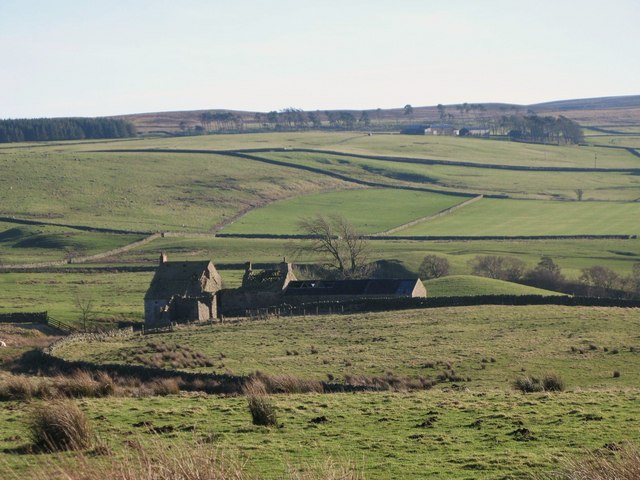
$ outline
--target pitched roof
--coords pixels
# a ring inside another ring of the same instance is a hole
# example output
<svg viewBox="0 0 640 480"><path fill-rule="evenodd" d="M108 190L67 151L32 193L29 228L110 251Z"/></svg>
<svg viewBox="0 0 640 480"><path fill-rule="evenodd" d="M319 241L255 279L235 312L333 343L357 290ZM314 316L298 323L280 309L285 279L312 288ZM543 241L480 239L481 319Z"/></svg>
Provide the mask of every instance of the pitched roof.
<svg viewBox="0 0 640 480"><path fill-rule="evenodd" d="M198 297L209 292L214 292L220 288L219 282L219 277L213 265L209 260L203 261L171 262L162 263L158 268L146 294L144 299L168 299L175 295L183 297ZM203 278L206 271L211 271L218 279L213 279Z"/></svg>
<svg viewBox="0 0 640 480"><path fill-rule="evenodd" d="M410 296L419 279L374 279L352 280L317 280L295 281L290 282L284 293L285 296L307 295L320 296L363 295L387 295Z"/></svg>

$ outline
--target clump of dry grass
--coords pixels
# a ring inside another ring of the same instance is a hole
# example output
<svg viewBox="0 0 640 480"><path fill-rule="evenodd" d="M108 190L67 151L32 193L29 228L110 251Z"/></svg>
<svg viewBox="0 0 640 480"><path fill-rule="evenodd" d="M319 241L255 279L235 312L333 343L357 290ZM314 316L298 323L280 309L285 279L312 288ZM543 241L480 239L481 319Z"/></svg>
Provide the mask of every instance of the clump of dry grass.
<svg viewBox="0 0 640 480"><path fill-rule="evenodd" d="M384 391L388 390L395 391L423 390L433 387L436 383L434 379L423 377L410 377L397 375L392 372L388 372L383 376L357 375L345 374L345 384L349 386L361 387L367 389Z"/></svg>
<svg viewBox="0 0 640 480"><path fill-rule="evenodd" d="M533 376L522 376L516 379L513 384L516 389L524 393L544 392L542 391L555 392L562 391L567 387L564 381L557 373L550 373L541 378Z"/></svg>
<svg viewBox="0 0 640 480"><path fill-rule="evenodd" d="M164 396L168 395L177 394L180 392L180 386L179 379L175 378L167 378L163 379L157 379L150 383L150 387L154 395Z"/></svg>
<svg viewBox="0 0 640 480"><path fill-rule="evenodd" d="M123 458L105 463L96 464L95 460L85 453L77 455L75 459L45 466L30 471L30 478L34 480L49 480L53 478L62 478L68 480L254 480L260 478L248 473L244 465L203 443L184 445L173 445L170 450L158 442L153 442L146 448L136 441L133 447L126 452ZM365 476L349 464L342 465L330 459L317 465L307 466L300 468L290 467L284 478L292 480L364 480ZM17 474L9 480L15 480L22 478Z"/></svg>
<svg viewBox="0 0 640 480"><path fill-rule="evenodd" d="M354 466L349 463L345 464L340 464L330 458L317 465L306 466L305 468L289 468L289 478L292 480L365 480L364 473L358 471Z"/></svg>
<svg viewBox="0 0 640 480"><path fill-rule="evenodd" d="M243 386L243 393L246 395L249 409L252 417L252 421L254 425L269 426L277 426L277 417L274 405L270 400L268 396L265 384L259 378L252 378Z"/></svg>
<svg viewBox="0 0 640 480"><path fill-rule="evenodd" d="M41 383L28 376L5 374L0 379L0 400L28 400L35 397L41 397L43 390Z"/></svg>
<svg viewBox="0 0 640 480"><path fill-rule="evenodd" d="M550 475L538 476L540 480L546 479L567 480L636 480L640 478L640 451L637 447L633 446L620 447L616 445L615 453L610 450L605 453L593 453L583 458L575 458L565 460L561 471Z"/></svg>
<svg viewBox="0 0 640 480"><path fill-rule="evenodd" d="M81 450L88 448L91 444L92 436L89 424L85 415L74 402L67 399L55 399L40 404L33 408L29 422L29 435L32 443L35 448L47 451Z"/></svg>
<svg viewBox="0 0 640 480"><path fill-rule="evenodd" d="M267 393L324 393L324 388L323 383L317 380L304 379L290 375L269 375L258 371L252 378L258 379L264 386Z"/></svg>

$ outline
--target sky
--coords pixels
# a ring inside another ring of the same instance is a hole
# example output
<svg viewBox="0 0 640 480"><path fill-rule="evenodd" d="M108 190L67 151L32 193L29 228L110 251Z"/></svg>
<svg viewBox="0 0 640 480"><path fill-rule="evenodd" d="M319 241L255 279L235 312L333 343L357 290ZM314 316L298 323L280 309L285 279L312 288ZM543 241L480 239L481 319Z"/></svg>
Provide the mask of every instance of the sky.
<svg viewBox="0 0 640 480"><path fill-rule="evenodd" d="M0 118L96 116L165 111L212 109L268 111L291 107L309 110L395 108L441 104L498 102L526 104L566 99L640 94L640 27L640 0L629 0L345 0L0 0Z"/></svg>

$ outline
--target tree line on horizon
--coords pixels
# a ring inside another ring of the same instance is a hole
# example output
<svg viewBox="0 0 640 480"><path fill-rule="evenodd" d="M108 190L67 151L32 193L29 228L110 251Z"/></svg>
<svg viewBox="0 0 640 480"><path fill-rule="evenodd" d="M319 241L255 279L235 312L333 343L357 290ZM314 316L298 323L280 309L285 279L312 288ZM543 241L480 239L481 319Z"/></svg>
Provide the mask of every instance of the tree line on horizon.
<svg viewBox="0 0 640 480"><path fill-rule="evenodd" d="M12 119L0 120L0 143L39 141L95 139L118 138L124 138L136 136L135 126L130 122L121 119L105 118L50 118L28 119Z"/></svg>
<svg viewBox="0 0 640 480"><path fill-rule="evenodd" d="M400 125L397 118L391 123L384 124L382 109L357 111L306 111L296 108L290 107L277 111L271 111L266 113L256 112L250 120L232 112L203 112L199 117L200 124L193 129L184 121L180 123L181 134L234 133L258 129L277 131L300 131L312 129L345 130L396 128ZM502 136L514 141L539 143L578 144L584 140L582 129L578 123L566 117L540 116L529 110L526 114L519 113L516 108L511 115L505 114L505 109L501 109L499 113L489 113L483 105L469 104L464 103L457 107L458 115L453 115L441 103L437 107L439 121L458 128L461 135L469 134L471 127L487 130L486 135ZM403 123L416 121L414 108L409 103L403 107ZM247 123L254 125L245 129Z"/></svg>

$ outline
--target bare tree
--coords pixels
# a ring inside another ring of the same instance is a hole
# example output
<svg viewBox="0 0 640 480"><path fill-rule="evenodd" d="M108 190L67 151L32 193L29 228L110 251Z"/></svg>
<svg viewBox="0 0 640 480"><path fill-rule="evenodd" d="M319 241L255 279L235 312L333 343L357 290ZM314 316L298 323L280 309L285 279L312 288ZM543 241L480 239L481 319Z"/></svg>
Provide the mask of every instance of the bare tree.
<svg viewBox="0 0 640 480"><path fill-rule="evenodd" d="M83 329L86 333L87 329L87 322L91 320L95 316L94 301L93 297L86 292L76 291L74 297L74 306L78 309L80 316L80 320L83 326Z"/></svg>
<svg viewBox="0 0 640 480"><path fill-rule="evenodd" d="M437 278L448 275L450 266L448 261L445 257L441 257L436 255L426 255L423 260L419 268L419 275L421 279L430 279Z"/></svg>
<svg viewBox="0 0 640 480"><path fill-rule="evenodd" d="M368 242L361 234L357 233L354 227L347 219L340 215L323 216L319 214L312 217L300 220L298 225L302 233L310 239L302 245L300 249L322 254L326 259L325 267L334 272L341 278L360 278L369 274L368 251Z"/></svg>
<svg viewBox="0 0 640 480"><path fill-rule="evenodd" d="M525 263L521 260L517 258L500 256L488 255L485 256L477 255L470 263L474 275L484 276L491 278L514 282L519 281L523 276L525 268Z"/></svg>

